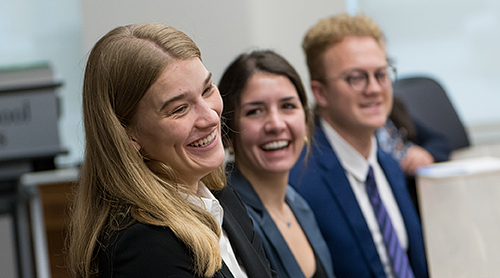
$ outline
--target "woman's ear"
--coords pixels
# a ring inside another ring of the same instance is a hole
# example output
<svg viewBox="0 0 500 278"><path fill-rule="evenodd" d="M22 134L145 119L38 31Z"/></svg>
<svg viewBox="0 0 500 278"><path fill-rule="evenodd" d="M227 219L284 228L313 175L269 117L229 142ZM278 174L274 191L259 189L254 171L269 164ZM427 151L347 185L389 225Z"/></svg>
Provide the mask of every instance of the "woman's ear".
<svg viewBox="0 0 500 278"><path fill-rule="evenodd" d="M141 148L142 148L140 144L136 138L135 137L131 132L127 132L127 134L133 146L136 150L138 152L140 152Z"/></svg>
<svg viewBox="0 0 500 278"><path fill-rule="evenodd" d="M141 148L141 146L136 140L132 138L131 140L133 145L137 152L140 152Z"/></svg>

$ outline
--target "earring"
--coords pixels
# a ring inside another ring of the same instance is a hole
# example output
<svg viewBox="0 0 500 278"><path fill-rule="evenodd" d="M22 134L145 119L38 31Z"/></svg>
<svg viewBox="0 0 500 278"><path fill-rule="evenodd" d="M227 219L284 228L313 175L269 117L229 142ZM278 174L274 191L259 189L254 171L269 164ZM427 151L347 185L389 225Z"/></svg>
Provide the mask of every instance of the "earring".
<svg viewBox="0 0 500 278"><path fill-rule="evenodd" d="M309 142L308 136L304 136L304 143L307 145Z"/></svg>

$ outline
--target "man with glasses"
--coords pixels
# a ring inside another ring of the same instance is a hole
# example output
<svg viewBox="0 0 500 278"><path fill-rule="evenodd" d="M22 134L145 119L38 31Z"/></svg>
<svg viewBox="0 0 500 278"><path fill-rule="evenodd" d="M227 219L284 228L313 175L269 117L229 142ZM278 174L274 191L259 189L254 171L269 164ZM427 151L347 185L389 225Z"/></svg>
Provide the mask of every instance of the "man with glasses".
<svg viewBox="0 0 500 278"><path fill-rule="evenodd" d="M398 164L390 155L377 149L375 131L384 125L392 107L392 83L395 72L387 57L383 35L376 23L365 15L350 16L343 14L321 20L309 30L304 39L303 44L311 79L310 85L316 101L316 128L310 156L303 154L290 174L289 182L308 202L315 214L321 230L330 248L335 274L338 278L347 277L428 277L421 225L405 185L405 177Z"/></svg>

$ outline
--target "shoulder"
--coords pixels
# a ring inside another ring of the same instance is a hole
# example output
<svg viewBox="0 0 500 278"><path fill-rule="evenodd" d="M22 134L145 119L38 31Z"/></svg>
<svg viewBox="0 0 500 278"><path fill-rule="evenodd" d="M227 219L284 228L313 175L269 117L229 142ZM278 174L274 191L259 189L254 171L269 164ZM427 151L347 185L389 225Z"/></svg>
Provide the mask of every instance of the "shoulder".
<svg viewBox="0 0 500 278"><path fill-rule="evenodd" d="M149 225L137 222L129 226L116 232L101 248L99 252L99 263L100 277L156 277L165 272L176 274L188 273L193 274L193 263L187 247L181 240L176 237L172 230L168 227Z"/></svg>
<svg viewBox="0 0 500 278"><path fill-rule="evenodd" d="M119 232L117 237L116 244L117 247L129 246L134 247L138 247L138 249L142 249L146 246L150 245L154 248L157 249L162 246L169 245L169 246L173 244L173 246L183 245L170 228L165 226L158 226L146 224L136 222Z"/></svg>
<svg viewBox="0 0 500 278"><path fill-rule="evenodd" d="M310 152L308 154L305 146L298 160L294 166L291 171L291 177L295 179L305 175L310 175L314 176L321 172L326 171L325 167L330 164L332 159L336 161L336 156L324 132L318 123L315 127L314 137L310 144L311 144Z"/></svg>

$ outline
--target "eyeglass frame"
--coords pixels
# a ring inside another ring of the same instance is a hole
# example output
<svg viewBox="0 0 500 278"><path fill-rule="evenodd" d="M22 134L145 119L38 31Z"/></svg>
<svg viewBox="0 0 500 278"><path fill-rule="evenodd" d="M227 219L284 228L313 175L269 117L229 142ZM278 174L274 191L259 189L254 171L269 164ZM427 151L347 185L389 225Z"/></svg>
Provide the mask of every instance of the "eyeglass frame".
<svg viewBox="0 0 500 278"><path fill-rule="evenodd" d="M328 77L319 79L320 82L325 83L331 80L341 79L345 81L353 91L360 93L366 91L370 83L370 73L363 69L353 69L348 72L342 73L335 77ZM397 79L397 69L393 65L390 59L387 60L387 65L383 67L378 68L377 71L385 67L387 70L388 79L390 80L389 84L383 84L381 82L377 76L376 77L377 73L375 72L372 73L378 84L383 87L387 88L389 85L394 83ZM362 89L355 89L351 82L352 76L349 76L349 74L355 71L363 73L364 79L366 83ZM391 80L391 72L394 77Z"/></svg>

